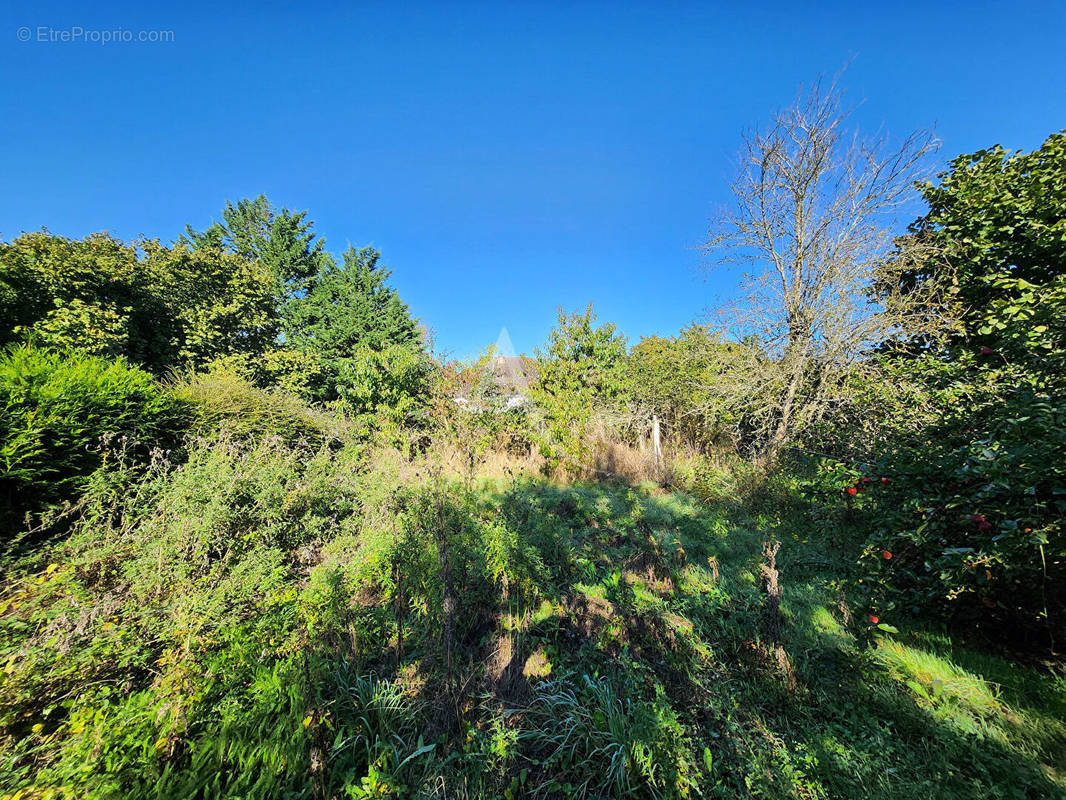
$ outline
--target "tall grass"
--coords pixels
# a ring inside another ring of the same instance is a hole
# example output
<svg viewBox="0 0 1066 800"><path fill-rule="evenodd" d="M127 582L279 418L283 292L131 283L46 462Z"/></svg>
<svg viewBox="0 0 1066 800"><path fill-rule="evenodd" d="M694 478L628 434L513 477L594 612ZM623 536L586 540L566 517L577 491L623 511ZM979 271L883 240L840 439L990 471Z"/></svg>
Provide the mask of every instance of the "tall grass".
<svg viewBox="0 0 1066 800"><path fill-rule="evenodd" d="M849 565L863 536L847 513L813 508L800 476L766 476L722 462L692 463L693 493L614 481L554 483L529 470L450 470L445 452L387 447L343 435L343 423L307 411L308 434L277 435L288 400L239 384L229 390L260 410L233 420L220 411L203 417L179 455L131 468L112 462L91 475L69 535L7 559L0 589L0 796L83 798L563 797L892 798L914 794L952 799L1066 796L1065 680L1051 668L1036 669L969 649L945 635L895 620L896 634L848 615ZM762 542L779 540L780 641L795 670L793 687L781 679L768 635Z"/></svg>

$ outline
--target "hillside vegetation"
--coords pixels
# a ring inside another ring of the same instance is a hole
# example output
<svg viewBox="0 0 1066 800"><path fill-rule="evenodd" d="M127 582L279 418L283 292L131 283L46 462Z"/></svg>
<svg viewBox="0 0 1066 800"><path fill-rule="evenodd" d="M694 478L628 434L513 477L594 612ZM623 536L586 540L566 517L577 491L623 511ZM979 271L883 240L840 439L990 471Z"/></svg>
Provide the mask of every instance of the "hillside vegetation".
<svg viewBox="0 0 1066 800"><path fill-rule="evenodd" d="M901 237L870 227L882 208L873 201L852 223L792 230L793 261L778 285L772 254L742 307L767 324L730 337L721 321L634 343L592 311L564 313L534 360L527 399L515 402L493 369L493 351L467 364L438 357L371 248L330 255L305 213L275 208L264 197L227 204L220 221L165 243L28 233L0 246L0 758L0 798L899 798L1066 798L1066 546L1062 522L1066 505L1066 133L1029 154L990 149L956 159L936 182L918 185L928 209ZM820 172L844 141L831 133L840 98L816 93L749 144L776 154L770 163L814 170L809 185L838 205L801 199L802 214L844 209L859 195L895 202L911 173ZM747 258L764 211L742 178L736 210L710 244Z"/></svg>

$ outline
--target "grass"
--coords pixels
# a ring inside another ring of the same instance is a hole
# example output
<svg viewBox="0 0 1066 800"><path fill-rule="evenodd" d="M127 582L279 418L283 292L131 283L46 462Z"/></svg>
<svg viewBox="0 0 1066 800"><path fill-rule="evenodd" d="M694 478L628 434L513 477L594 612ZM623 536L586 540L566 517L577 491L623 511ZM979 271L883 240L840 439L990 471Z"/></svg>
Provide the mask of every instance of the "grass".
<svg viewBox="0 0 1066 800"><path fill-rule="evenodd" d="M1035 798L1066 797L1066 677L1053 666L1031 667L964 645L936 628L891 619L900 632L889 634L848 618L846 598L853 560L846 532L812 520L785 480L762 484L745 475L706 481L700 496L616 483L555 484L531 477L451 482L428 455L413 463L335 443L252 441L242 434L206 436L191 444L187 461L141 473L94 478L94 494L69 537L7 561L0 602L0 797L404 797ZM779 539L780 627L775 635L761 576L764 540ZM773 649L777 635L794 677L791 688Z"/></svg>

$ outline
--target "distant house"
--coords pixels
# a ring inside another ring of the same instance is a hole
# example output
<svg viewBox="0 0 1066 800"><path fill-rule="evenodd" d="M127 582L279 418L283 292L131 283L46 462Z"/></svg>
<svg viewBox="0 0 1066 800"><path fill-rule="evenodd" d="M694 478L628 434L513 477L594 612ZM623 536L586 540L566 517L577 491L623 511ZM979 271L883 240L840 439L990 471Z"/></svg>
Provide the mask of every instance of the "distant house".
<svg viewBox="0 0 1066 800"><path fill-rule="evenodd" d="M492 372L495 385L504 394L525 394L535 376L536 361L523 356L497 356L492 359L488 367Z"/></svg>
<svg viewBox="0 0 1066 800"><path fill-rule="evenodd" d="M493 381L500 394L505 409L512 409L529 403L528 390L536 375L535 369L536 365L535 360L521 356L495 356L487 367L492 373Z"/></svg>
<svg viewBox="0 0 1066 800"><path fill-rule="evenodd" d="M523 356L495 356L484 366L498 394L499 401L496 405L497 410L509 410L523 406L529 402L528 389L536 377L536 360ZM458 396L453 399L458 405L469 410L480 410L479 406L464 396Z"/></svg>

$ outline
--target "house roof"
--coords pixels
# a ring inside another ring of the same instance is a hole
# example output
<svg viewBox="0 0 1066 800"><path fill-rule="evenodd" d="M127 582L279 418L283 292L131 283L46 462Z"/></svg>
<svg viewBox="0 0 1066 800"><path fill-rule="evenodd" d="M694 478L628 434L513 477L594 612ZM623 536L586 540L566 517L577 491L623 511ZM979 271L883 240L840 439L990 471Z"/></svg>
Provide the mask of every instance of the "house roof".
<svg viewBox="0 0 1066 800"><path fill-rule="evenodd" d="M495 385L503 392L524 393L536 376L534 360L520 356L498 356L493 358L488 367L491 371Z"/></svg>

